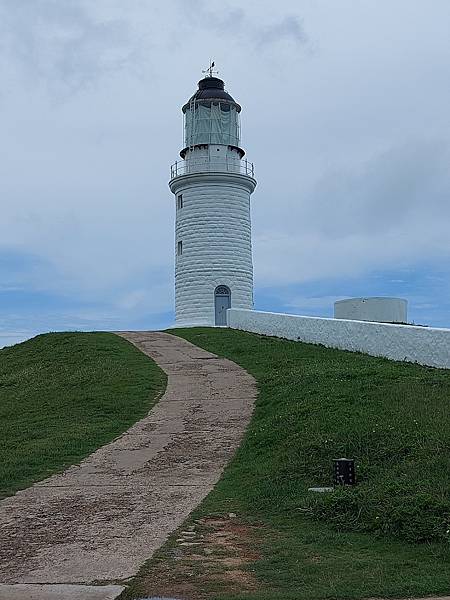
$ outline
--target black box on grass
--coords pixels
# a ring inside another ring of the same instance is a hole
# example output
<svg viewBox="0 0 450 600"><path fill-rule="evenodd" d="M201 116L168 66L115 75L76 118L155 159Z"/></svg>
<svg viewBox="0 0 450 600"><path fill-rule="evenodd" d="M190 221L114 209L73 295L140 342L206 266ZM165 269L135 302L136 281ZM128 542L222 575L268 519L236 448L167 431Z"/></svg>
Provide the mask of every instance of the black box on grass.
<svg viewBox="0 0 450 600"><path fill-rule="evenodd" d="M355 467L353 459L340 458L334 460L334 484L338 486L343 485L356 485Z"/></svg>

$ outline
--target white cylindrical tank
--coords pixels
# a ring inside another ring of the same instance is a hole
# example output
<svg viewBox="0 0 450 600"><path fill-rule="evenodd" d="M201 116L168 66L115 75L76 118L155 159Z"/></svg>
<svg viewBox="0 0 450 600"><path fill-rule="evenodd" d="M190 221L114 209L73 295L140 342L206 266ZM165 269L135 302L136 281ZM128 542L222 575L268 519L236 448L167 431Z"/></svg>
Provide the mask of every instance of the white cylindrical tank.
<svg viewBox="0 0 450 600"><path fill-rule="evenodd" d="M253 165L242 159L244 152L240 147L240 134L239 115L241 108L224 89L223 81L215 77L206 77L199 82L199 89L183 108L185 119L185 147L180 153L183 160L173 164L169 186L175 197L175 322L175 326L216 325L226 325L226 310L231 307L253 309L253 276L250 207L250 196L257 184L253 176Z"/></svg>
<svg viewBox="0 0 450 600"><path fill-rule="evenodd" d="M406 299L386 297L368 297L364 298L352 298L336 301L334 305L334 317L338 319L358 320L391 323L407 323L407 303Z"/></svg>

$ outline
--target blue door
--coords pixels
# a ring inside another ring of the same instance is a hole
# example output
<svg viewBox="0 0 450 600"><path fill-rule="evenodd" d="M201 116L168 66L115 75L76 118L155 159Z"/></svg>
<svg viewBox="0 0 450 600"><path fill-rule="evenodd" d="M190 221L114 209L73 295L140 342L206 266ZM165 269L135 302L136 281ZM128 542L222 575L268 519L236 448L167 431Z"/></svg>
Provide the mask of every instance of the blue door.
<svg viewBox="0 0 450 600"><path fill-rule="evenodd" d="M227 326L226 317L226 313L227 309L231 307L231 292L227 286L218 286L215 291L215 326Z"/></svg>

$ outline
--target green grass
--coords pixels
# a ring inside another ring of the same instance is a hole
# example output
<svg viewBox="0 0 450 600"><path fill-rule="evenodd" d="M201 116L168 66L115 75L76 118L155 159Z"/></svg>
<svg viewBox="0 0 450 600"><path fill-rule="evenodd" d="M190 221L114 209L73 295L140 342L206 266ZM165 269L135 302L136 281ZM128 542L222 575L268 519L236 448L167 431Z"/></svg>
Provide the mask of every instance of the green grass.
<svg viewBox="0 0 450 600"><path fill-rule="evenodd" d="M263 533L262 558L251 565L261 584L261 592L230 596L226 592L213 598L297 599L425 596L433 594L448 594L450 578L450 409L450 371L435 369L316 346L223 329L188 329L171 331L201 347L233 360L251 373L258 381L259 395L253 419L242 445L217 486L196 513L195 517L234 512L244 521L261 523ZM338 490L330 494L311 494L307 487L331 484L332 460L342 456L356 459L358 486Z"/></svg>
<svg viewBox="0 0 450 600"><path fill-rule="evenodd" d="M9 495L70 465L78 462L99 447L113 439L145 415L165 386L166 377L156 364L125 340L111 333L55 333L38 336L26 342L0 351L0 417L1 429L0 452L0 498Z"/></svg>

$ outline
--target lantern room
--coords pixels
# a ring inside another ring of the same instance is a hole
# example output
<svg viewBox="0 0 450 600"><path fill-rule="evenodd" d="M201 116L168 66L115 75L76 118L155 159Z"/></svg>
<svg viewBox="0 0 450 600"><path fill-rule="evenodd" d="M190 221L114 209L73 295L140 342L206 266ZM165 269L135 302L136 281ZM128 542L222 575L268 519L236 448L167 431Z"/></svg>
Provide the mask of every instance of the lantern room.
<svg viewBox="0 0 450 600"><path fill-rule="evenodd" d="M198 82L198 89L182 109L184 117L184 141L185 149L181 154L184 158L185 150L201 145L224 145L239 148L240 140L240 126L239 115L241 108L224 88L224 82L216 77L208 76Z"/></svg>

